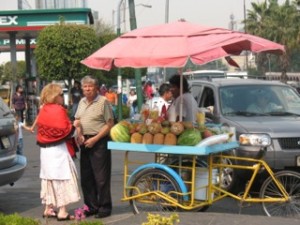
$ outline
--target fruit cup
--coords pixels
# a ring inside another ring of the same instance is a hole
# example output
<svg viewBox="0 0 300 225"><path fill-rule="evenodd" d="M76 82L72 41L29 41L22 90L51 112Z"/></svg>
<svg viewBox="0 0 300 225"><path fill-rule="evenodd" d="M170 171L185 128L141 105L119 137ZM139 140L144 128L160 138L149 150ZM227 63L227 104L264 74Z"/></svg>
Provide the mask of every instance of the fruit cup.
<svg viewBox="0 0 300 225"><path fill-rule="evenodd" d="M202 111L198 111L196 117L199 128L201 128L205 126L205 112Z"/></svg>

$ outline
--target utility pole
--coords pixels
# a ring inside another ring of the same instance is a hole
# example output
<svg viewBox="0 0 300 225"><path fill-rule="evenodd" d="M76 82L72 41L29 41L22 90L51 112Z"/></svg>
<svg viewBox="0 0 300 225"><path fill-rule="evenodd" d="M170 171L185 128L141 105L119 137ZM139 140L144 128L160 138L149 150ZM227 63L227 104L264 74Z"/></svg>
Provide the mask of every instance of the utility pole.
<svg viewBox="0 0 300 225"><path fill-rule="evenodd" d="M141 81L141 70L139 69L135 69L135 75L136 85L137 95L138 109L140 112L143 103L143 99ZM128 0L129 9L130 25L130 29L133 30L137 28L136 18L135 13L135 5L134 0Z"/></svg>
<svg viewBox="0 0 300 225"><path fill-rule="evenodd" d="M165 23L168 23L169 21L169 0L166 0L165 5ZM166 74L167 72L166 67L164 67L163 72L164 76L163 74L164 78L163 81L166 82L167 74Z"/></svg>
<svg viewBox="0 0 300 225"><path fill-rule="evenodd" d="M117 107L118 113L118 120L121 121L122 119L122 81L121 70L122 69L118 68L118 76L117 80L118 86L118 92L117 90L118 96L118 109ZM120 26L121 22L121 17L120 13L123 0L120 0L118 5L117 14L117 36L119 37L121 34L121 30Z"/></svg>

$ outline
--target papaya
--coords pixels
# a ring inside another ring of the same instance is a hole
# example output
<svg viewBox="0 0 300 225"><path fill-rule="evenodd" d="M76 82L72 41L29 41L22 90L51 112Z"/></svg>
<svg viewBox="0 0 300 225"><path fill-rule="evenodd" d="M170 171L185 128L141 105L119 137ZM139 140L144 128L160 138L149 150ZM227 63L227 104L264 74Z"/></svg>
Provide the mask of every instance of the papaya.
<svg viewBox="0 0 300 225"><path fill-rule="evenodd" d="M175 134L171 133L167 133L165 136L164 141L164 145L176 145L177 141L177 138Z"/></svg>
<svg viewBox="0 0 300 225"><path fill-rule="evenodd" d="M160 133L158 133L154 135L153 138L153 144L157 144L161 145L164 144L164 134Z"/></svg>
<svg viewBox="0 0 300 225"><path fill-rule="evenodd" d="M136 132L132 134L131 137L131 141L129 142L134 143L142 143L142 141L143 135L137 132Z"/></svg>
<svg viewBox="0 0 300 225"><path fill-rule="evenodd" d="M145 144L153 144L153 135L150 133L148 132L143 135L142 143Z"/></svg>

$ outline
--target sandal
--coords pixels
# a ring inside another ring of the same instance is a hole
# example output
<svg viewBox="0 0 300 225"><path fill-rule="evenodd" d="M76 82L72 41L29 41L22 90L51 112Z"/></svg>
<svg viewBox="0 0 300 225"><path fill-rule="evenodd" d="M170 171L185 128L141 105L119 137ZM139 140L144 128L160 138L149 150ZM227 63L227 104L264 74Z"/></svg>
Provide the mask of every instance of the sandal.
<svg viewBox="0 0 300 225"><path fill-rule="evenodd" d="M42 217L45 218L57 218L57 212L53 210L49 211L47 214L43 214Z"/></svg>
<svg viewBox="0 0 300 225"><path fill-rule="evenodd" d="M75 217L69 214L67 216L63 218L57 217L57 221L65 221L74 220L75 218Z"/></svg>

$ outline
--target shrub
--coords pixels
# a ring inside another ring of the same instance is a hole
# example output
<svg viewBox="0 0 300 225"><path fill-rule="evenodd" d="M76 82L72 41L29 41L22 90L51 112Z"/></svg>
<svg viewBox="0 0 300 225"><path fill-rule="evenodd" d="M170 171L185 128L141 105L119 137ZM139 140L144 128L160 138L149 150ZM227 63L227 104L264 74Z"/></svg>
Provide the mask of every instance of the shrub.
<svg viewBox="0 0 300 225"><path fill-rule="evenodd" d="M42 224L41 221L27 217L23 217L18 214L14 213L16 214L5 215L1 213L0 214L0 225L40 225ZM100 221L73 221L75 222L71 224L73 225L102 225L104 224Z"/></svg>
<svg viewBox="0 0 300 225"><path fill-rule="evenodd" d="M17 214L13 214L9 215L0 214L0 225L41 225L41 222L38 220L30 218L25 217L21 217L21 216Z"/></svg>

